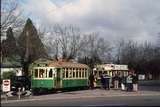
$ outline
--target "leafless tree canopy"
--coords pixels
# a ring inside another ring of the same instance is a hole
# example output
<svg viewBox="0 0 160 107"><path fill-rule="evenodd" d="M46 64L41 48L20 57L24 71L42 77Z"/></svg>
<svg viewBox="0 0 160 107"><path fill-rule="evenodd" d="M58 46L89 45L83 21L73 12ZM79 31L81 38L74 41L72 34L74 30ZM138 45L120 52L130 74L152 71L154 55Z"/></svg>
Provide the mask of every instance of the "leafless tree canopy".
<svg viewBox="0 0 160 107"><path fill-rule="evenodd" d="M19 6L17 1L15 0L2 0L1 3L1 35L5 35L4 34L9 27L12 27L12 29L17 30L22 29L22 25L23 26L25 21L23 19L21 16L22 15L22 11L18 9L18 5Z"/></svg>
<svg viewBox="0 0 160 107"><path fill-rule="evenodd" d="M85 39L84 35L82 35L79 29L80 28L75 27L71 25L69 26L55 25L51 30L51 36L53 37L48 38L47 42L47 46L49 51L53 53L52 54L54 58L58 59L58 57L60 57L67 60L72 59L74 59L77 55L81 48L85 46L85 42L86 44L84 37Z"/></svg>
<svg viewBox="0 0 160 107"><path fill-rule="evenodd" d="M148 42L140 43L142 44L137 44L137 43L130 40L131 41L127 41L121 40L117 43L116 47L117 45L117 53L115 57L117 58L116 61L117 63L124 64L128 64L129 66L129 68L134 68L139 73L150 73L154 74L152 73L158 73L156 72L160 71L160 68L158 64L159 62L160 64L160 49L156 46L155 46Z"/></svg>
<svg viewBox="0 0 160 107"><path fill-rule="evenodd" d="M52 54L50 55L57 60L59 56L60 57L67 60L74 59L85 59L87 56L87 58L92 60L96 63L101 62L107 59L107 55L111 48L110 44L102 38L99 37L98 33L94 32L96 33L85 34L81 33L79 28L72 25L68 26L60 25L56 25L50 29L50 37L46 38L47 39L45 43L48 49L48 52Z"/></svg>

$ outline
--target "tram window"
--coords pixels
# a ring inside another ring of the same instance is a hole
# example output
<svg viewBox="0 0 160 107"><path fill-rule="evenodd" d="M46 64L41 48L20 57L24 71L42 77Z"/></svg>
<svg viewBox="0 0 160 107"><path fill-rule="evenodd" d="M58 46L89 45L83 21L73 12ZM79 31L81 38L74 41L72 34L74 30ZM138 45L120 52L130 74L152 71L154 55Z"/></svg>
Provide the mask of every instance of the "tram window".
<svg viewBox="0 0 160 107"><path fill-rule="evenodd" d="M82 71L82 79L84 76L84 71Z"/></svg>
<svg viewBox="0 0 160 107"><path fill-rule="evenodd" d="M63 71L63 78L65 78L65 71Z"/></svg>
<svg viewBox="0 0 160 107"><path fill-rule="evenodd" d="M45 72L46 74L45 73L47 79L48 76L47 73L47 68Z"/></svg>
<svg viewBox="0 0 160 107"><path fill-rule="evenodd" d="M38 69L35 69L34 76L36 79L38 76Z"/></svg>
<svg viewBox="0 0 160 107"><path fill-rule="evenodd" d="M66 78L68 78L68 71L64 72L66 73Z"/></svg>
<svg viewBox="0 0 160 107"><path fill-rule="evenodd" d="M69 74L69 78L72 78L72 71L70 71Z"/></svg>
<svg viewBox="0 0 160 107"><path fill-rule="evenodd" d="M85 77L87 77L87 71L85 71Z"/></svg>
<svg viewBox="0 0 160 107"><path fill-rule="evenodd" d="M75 72L73 70L73 79L75 76Z"/></svg>
<svg viewBox="0 0 160 107"><path fill-rule="evenodd" d="M45 70L43 69L39 69L39 76L40 78L44 78L46 75L45 74Z"/></svg>
<svg viewBox="0 0 160 107"><path fill-rule="evenodd" d="M97 71L94 71L94 74L97 75Z"/></svg>
<svg viewBox="0 0 160 107"><path fill-rule="evenodd" d="M62 73L62 78L65 78L65 70L67 69L63 68Z"/></svg>
<svg viewBox="0 0 160 107"><path fill-rule="evenodd" d="M102 71L99 71L99 76L102 75Z"/></svg>
<svg viewBox="0 0 160 107"><path fill-rule="evenodd" d="M53 71L52 73L52 69L50 69L49 73L49 77L52 77Z"/></svg>
<svg viewBox="0 0 160 107"><path fill-rule="evenodd" d="M81 71L79 71L79 76L81 79Z"/></svg>
<svg viewBox="0 0 160 107"><path fill-rule="evenodd" d="M78 71L76 71L76 76L78 79Z"/></svg>
<svg viewBox="0 0 160 107"><path fill-rule="evenodd" d="M105 74L107 74L107 71L104 71Z"/></svg>

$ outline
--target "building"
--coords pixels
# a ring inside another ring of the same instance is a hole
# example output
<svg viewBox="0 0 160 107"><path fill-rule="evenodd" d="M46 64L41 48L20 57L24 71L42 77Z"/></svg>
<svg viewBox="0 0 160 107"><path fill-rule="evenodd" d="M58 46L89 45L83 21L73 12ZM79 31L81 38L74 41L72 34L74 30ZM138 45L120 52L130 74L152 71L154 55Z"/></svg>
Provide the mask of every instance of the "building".
<svg viewBox="0 0 160 107"><path fill-rule="evenodd" d="M11 65L1 64L1 78L3 78L3 73L8 72L12 72L16 74L16 76L22 76L22 66L18 65Z"/></svg>

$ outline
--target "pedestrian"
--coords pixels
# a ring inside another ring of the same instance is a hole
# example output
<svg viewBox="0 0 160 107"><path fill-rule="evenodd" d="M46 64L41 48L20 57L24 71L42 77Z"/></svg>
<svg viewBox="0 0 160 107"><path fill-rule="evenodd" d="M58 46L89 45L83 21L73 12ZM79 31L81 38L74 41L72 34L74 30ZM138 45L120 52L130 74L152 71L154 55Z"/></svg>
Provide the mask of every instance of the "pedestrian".
<svg viewBox="0 0 160 107"><path fill-rule="evenodd" d="M97 80L95 73L93 76L93 87L96 88L96 84Z"/></svg>
<svg viewBox="0 0 160 107"><path fill-rule="evenodd" d="M110 76L108 75L104 75L104 87L105 91L106 89L110 90Z"/></svg>
<svg viewBox="0 0 160 107"><path fill-rule="evenodd" d="M102 74L100 74L101 82L101 87L103 90L104 86L104 81L105 83L104 78L104 73Z"/></svg>
<svg viewBox="0 0 160 107"><path fill-rule="evenodd" d="M137 92L138 90L138 78L137 74L134 74L133 77L133 91Z"/></svg>
<svg viewBox="0 0 160 107"><path fill-rule="evenodd" d="M116 74L114 78L114 88L117 89L119 88L119 78L117 74Z"/></svg>
<svg viewBox="0 0 160 107"><path fill-rule="evenodd" d="M122 91L126 90L126 77L123 75L122 74L121 81L121 89Z"/></svg>
<svg viewBox="0 0 160 107"><path fill-rule="evenodd" d="M94 75L92 74L91 73L89 77L90 83L90 88L93 89L94 87Z"/></svg>
<svg viewBox="0 0 160 107"><path fill-rule="evenodd" d="M132 74L129 74L127 77L126 81L127 83L127 91L132 91L133 87L132 83L133 85L132 81L133 77Z"/></svg>

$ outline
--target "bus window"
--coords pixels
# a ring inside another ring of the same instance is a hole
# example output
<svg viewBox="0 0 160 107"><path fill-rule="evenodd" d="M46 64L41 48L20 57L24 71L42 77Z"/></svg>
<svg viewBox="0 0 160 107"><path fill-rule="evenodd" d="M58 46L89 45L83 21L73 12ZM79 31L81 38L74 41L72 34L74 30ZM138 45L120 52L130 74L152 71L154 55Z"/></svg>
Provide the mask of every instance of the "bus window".
<svg viewBox="0 0 160 107"><path fill-rule="evenodd" d="M49 78L52 78L52 75L53 73L51 68L49 71Z"/></svg>
<svg viewBox="0 0 160 107"><path fill-rule="evenodd" d="M34 76L36 78L38 78L38 69L35 69Z"/></svg>

